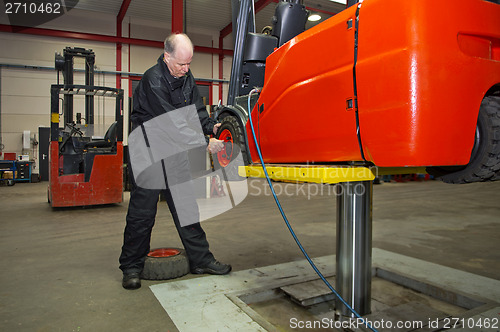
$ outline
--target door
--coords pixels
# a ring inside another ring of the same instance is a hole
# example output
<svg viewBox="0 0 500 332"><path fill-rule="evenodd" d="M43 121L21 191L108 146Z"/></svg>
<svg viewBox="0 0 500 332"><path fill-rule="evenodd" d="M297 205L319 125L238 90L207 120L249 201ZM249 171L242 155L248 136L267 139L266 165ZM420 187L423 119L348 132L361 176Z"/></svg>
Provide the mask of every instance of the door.
<svg viewBox="0 0 500 332"><path fill-rule="evenodd" d="M39 127L39 171L40 181L48 181L49 177L49 168L48 155L49 151L50 131L50 127Z"/></svg>

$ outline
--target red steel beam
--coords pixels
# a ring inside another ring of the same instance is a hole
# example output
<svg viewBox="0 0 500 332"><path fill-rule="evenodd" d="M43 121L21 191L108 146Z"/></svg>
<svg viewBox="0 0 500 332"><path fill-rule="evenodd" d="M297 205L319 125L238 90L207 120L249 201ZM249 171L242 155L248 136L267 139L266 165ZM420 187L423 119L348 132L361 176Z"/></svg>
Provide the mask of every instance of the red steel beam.
<svg viewBox="0 0 500 332"><path fill-rule="evenodd" d="M172 33L182 33L183 31L183 26L184 24L183 19L184 15L183 0L172 0Z"/></svg>
<svg viewBox="0 0 500 332"><path fill-rule="evenodd" d="M310 11L323 13L326 14L327 14L332 16L337 14L338 13L326 11L324 10L311 7L307 7L307 5L305 8Z"/></svg>
<svg viewBox="0 0 500 332"><path fill-rule="evenodd" d="M232 31L232 23L229 23L228 25L223 28L220 32L220 38L223 38L230 34Z"/></svg>
<svg viewBox="0 0 500 332"><path fill-rule="evenodd" d="M224 56L223 54L219 54L219 60L218 64L219 78L221 81L223 78L223 62ZM222 84L219 83L219 100L222 100L223 96L223 88ZM223 37L219 37L219 49L222 50L223 50Z"/></svg>
<svg viewBox="0 0 500 332"><path fill-rule="evenodd" d="M255 12L257 13L268 5L272 2L278 3L280 1L276 0L260 0L255 3Z"/></svg>
<svg viewBox="0 0 500 332"><path fill-rule="evenodd" d="M123 0L122 4L116 19L116 33L117 37L122 37L122 23L127 11L130 4L131 0ZM117 42L116 45L116 71L119 72L122 70L122 43ZM117 74L116 77L116 88L119 89L121 88L121 75Z"/></svg>
<svg viewBox="0 0 500 332"><path fill-rule="evenodd" d="M117 16L117 21L118 21L122 22L125 16L129 6L131 2L131 0L124 0L122 3L121 7Z"/></svg>
<svg viewBox="0 0 500 332"><path fill-rule="evenodd" d="M0 24L0 32L6 32L27 34L51 37L76 39L109 43L119 43L143 46L163 49L163 41L158 41L114 36L98 34L76 32L50 29L15 26ZM217 48L198 46L194 46L195 52L215 54L220 54L232 56L234 51L225 49L222 50Z"/></svg>

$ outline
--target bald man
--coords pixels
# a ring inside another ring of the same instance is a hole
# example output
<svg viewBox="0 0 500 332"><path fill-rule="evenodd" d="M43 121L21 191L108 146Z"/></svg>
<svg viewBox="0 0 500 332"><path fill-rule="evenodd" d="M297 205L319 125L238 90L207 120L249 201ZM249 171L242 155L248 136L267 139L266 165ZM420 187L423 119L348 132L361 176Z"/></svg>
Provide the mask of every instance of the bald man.
<svg viewBox="0 0 500 332"><path fill-rule="evenodd" d="M146 71L134 93L133 104L133 110L131 114L132 130L153 118L188 105L195 105L204 135L216 134L220 124L210 118L202 101L193 76L189 69L193 56L193 44L186 34L172 34L165 39L164 46L164 52L159 58L156 65ZM144 267L145 258L150 249L151 232L154 225L158 199L161 190L140 188L136 184L132 175L132 186L124 234L124 240L120 257L120 268L123 272L122 286L126 289L136 289L141 287L140 275ZM187 254L189 261L191 272L195 274L214 274L221 275L229 273L231 269L230 265L218 262L210 251L206 235L199 222L183 227L180 222L172 196L167 183L167 188L164 193L176 227ZM212 138L207 142L207 150L213 153L219 152L223 147L223 142ZM192 208L197 208L196 202Z"/></svg>

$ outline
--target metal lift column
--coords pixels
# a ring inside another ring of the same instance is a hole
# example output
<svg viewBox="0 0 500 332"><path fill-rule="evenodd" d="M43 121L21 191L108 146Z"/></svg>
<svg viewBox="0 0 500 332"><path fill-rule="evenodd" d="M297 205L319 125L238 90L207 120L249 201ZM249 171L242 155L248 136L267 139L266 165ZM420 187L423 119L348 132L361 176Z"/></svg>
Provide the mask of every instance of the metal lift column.
<svg viewBox="0 0 500 332"><path fill-rule="evenodd" d="M371 310L372 228L372 198L374 174L372 168L361 166L317 166L309 167L301 166L267 165L267 169L271 179L281 181L285 180L310 183L331 184L337 184L336 190L337 204L336 261L336 280L335 287L346 303L362 316L369 314ZM250 177L266 177L260 165L240 167L240 175ZM336 299L336 312L342 318L354 318L353 314L340 300ZM404 173L409 170L399 170L398 173Z"/></svg>
<svg viewBox="0 0 500 332"><path fill-rule="evenodd" d="M371 313L371 298L372 234L372 181L356 181L354 182L342 182L337 185L337 211L336 276L336 289L343 299L357 312L362 316ZM336 312L341 317L355 317L340 300L336 298Z"/></svg>

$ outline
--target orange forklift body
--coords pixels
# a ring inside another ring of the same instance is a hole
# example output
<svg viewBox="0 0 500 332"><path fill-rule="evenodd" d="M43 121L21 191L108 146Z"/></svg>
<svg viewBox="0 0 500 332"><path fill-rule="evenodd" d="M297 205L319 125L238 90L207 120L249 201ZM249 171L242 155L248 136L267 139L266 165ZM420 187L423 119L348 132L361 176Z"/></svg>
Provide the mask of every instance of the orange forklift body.
<svg viewBox="0 0 500 332"><path fill-rule="evenodd" d="M489 89L500 82L500 5L484 1L458 0L439 1L428 0L367 0L358 6L353 6L297 36L273 52L266 60L265 83L258 101L252 112L254 124L259 138L265 163L286 163L368 161L383 167L456 165L467 164L471 155L480 104ZM252 162L259 162L254 143L250 138L249 145ZM251 137L250 125L246 123L247 134Z"/></svg>

